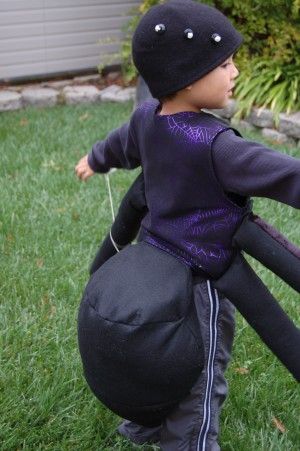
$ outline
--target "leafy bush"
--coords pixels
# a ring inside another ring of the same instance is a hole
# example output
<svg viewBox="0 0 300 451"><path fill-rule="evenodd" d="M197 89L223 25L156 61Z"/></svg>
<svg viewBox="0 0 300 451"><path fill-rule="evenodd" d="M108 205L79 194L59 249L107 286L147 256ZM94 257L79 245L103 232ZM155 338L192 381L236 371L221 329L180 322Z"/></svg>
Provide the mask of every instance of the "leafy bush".
<svg viewBox="0 0 300 451"><path fill-rule="evenodd" d="M239 111L237 116L248 115L253 105L257 105L263 108L268 107L275 113L275 122L278 123L279 113L283 111L290 113L291 111L300 110L300 97L299 93L300 77L300 65L289 64L284 66L280 65L275 61L265 60L258 60L253 64L250 76L247 72L242 73L239 77L235 93L236 97L239 101Z"/></svg>
<svg viewBox="0 0 300 451"><path fill-rule="evenodd" d="M236 61L241 73L237 81L236 97L241 101L241 113L246 113L253 104L260 106L268 106L277 113L281 111L293 111L300 108L300 22L300 0L274 0L270 2L259 0L206 0L202 3L213 5L225 13L244 36L244 44L236 55ZM131 59L131 37L141 15L145 13L149 8L159 3L164 3L164 0L143 0L140 6L135 10L135 14L128 25L125 39L122 46L122 52L123 68L125 79L132 80L137 74Z"/></svg>

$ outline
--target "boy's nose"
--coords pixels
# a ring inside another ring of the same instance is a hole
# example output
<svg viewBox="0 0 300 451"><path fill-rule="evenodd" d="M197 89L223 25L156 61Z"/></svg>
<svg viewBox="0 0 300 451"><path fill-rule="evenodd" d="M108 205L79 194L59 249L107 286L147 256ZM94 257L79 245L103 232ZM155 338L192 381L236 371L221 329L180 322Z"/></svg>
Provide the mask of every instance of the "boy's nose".
<svg viewBox="0 0 300 451"><path fill-rule="evenodd" d="M234 63L233 68L232 78L234 79L239 75L239 71Z"/></svg>

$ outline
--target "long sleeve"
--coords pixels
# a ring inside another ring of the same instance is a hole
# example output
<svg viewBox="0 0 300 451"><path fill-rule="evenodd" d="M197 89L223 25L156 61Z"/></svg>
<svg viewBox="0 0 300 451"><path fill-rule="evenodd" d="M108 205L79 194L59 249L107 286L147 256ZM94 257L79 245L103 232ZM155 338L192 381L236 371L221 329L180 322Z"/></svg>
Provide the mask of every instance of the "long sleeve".
<svg viewBox="0 0 300 451"><path fill-rule="evenodd" d="M138 167L140 164L139 152L133 135L133 123L130 121L119 128L112 131L105 140L96 142L88 156L88 162L91 168L96 172L103 173L107 172L111 168L119 168L132 169Z"/></svg>
<svg viewBox="0 0 300 451"><path fill-rule="evenodd" d="M248 141L236 135L231 129L220 134L216 139L213 145L212 156L214 168L218 179L225 191L235 193L244 196L254 196L270 198L284 203L296 208L300 208L300 160L271 149L259 143Z"/></svg>

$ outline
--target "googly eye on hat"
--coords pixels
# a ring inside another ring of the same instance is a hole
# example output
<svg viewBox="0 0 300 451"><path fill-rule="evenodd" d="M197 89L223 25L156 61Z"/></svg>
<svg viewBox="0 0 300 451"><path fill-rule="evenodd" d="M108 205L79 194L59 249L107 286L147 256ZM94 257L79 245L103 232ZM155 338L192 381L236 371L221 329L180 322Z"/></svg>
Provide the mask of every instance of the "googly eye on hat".
<svg viewBox="0 0 300 451"><path fill-rule="evenodd" d="M194 35L193 31L189 28L185 30L184 33L186 38L188 39L192 39Z"/></svg>
<svg viewBox="0 0 300 451"><path fill-rule="evenodd" d="M164 34L166 30L166 28L164 24L157 24L154 29L155 29L155 32L159 34Z"/></svg>
<svg viewBox="0 0 300 451"><path fill-rule="evenodd" d="M212 40L217 43L218 43L222 40L221 36L217 33L214 33L212 36Z"/></svg>
<svg viewBox="0 0 300 451"><path fill-rule="evenodd" d="M135 31L132 42L132 53L134 64L146 82L153 97L159 99L180 90L201 78L221 64L239 48L243 40L241 35L222 12L213 7L191 0L170 0L162 4L152 7L141 19Z"/></svg>

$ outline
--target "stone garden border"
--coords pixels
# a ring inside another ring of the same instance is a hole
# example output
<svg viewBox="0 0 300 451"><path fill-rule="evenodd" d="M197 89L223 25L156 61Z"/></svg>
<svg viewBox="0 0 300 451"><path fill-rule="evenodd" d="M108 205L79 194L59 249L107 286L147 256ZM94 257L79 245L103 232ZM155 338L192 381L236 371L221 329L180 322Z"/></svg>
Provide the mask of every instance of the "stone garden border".
<svg viewBox="0 0 300 451"><path fill-rule="evenodd" d="M118 85L113 84L103 89L100 89L91 83L96 76L88 76L84 77L78 77L72 81L68 80L64 80L38 84L27 87L10 87L0 90L0 112L16 110L29 106L44 107L50 107L59 104L75 105L85 103L95 103L112 101L122 103L130 100L134 100L136 95L136 88L132 87L124 88ZM243 128L261 131L262 135L273 143L280 144L286 144L300 147L300 111L293 114L280 114L278 128L275 127L274 116L270 110L266 109L253 108L249 116L242 120L237 122L233 117L237 109L237 102L231 99L227 107L221 110L212 110L213 113L225 119L233 125Z"/></svg>
<svg viewBox="0 0 300 451"><path fill-rule="evenodd" d="M237 101L231 99L226 107L221 110L210 110L214 113L227 120L234 126L250 130L256 130L260 131L262 135L271 142L277 144L287 144L293 146L298 146L300 149L300 111L292 114L280 113L278 125L276 128L274 116L271 110L260 108L253 108L248 116L242 120L237 121L234 116L237 110Z"/></svg>

